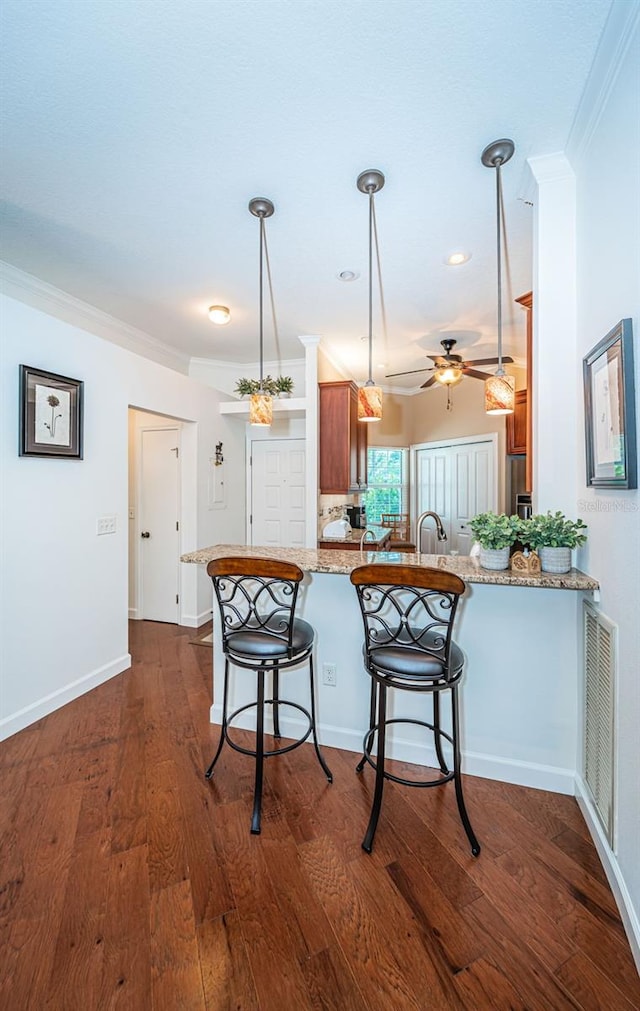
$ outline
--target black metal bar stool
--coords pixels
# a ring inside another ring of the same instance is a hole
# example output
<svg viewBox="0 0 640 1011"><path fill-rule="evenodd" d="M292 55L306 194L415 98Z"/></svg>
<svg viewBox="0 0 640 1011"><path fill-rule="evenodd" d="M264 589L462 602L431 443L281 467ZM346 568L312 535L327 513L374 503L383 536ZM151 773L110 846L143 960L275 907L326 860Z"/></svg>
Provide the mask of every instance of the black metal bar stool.
<svg viewBox="0 0 640 1011"><path fill-rule="evenodd" d="M351 574L351 582L355 585L364 622L365 638L364 648L365 666L372 679L369 729L364 738L362 758L356 769L360 773L368 762L376 772L374 796L370 818L362 846L370 854L380 813L385 779L407 786L432 787L454 780L458 810L474 856L480 854L480 846L471 826L464 801L461 777L461 755L459 734L458 686L463 672L464 656L451 637L459 597L465 592L465 582L454 574L439 569L388 564L371 564L356 568ZM413 724L432 731L440 775L426 780L408 780L394 775L385 769L385 743L387 727L392 724ZM433 701L433 723L415 719L387 719L387 688L403 691L431 694ZM452 733L445 732L440 726L440 694L450 691L452 718ZM453 755L452 770L448 767L443 750L443 740L450 743ZM377 750L373 758L372 747L377 736Z"/></svg>
<svg viewBox="0 0 640 1011"><path fill-rule="evenodd" d="M212 580L221 615L222 646L225 657L222 724L217 750L205 774L210 779L225 741L235 750L255 758L255 785L251 833L260 834L264 758L289 752L304 743L311 733L318 760L328 780L332 783L332 775L320 751L316 731L313 659L314 629L309 623L295 617L298 588L304 574L297 565L275 560L257 558L227 557L209 562L207 571ZM280 740L280 707L285 706L299 711L309 721L305 733L291 744L269 750L265 748L264 716L266 704L272 706L274 738ZM307 660L309 665L310 693L310 711L296 703L279 698L279 676L281 671L298 666ZM256 672L257 679L257 700L228 713L229 664ZM256 709L256 749L245 748L230 738L230 725L237 716L250 709ZM272 698L265 698L265 676L269 672L272 677Z"/></svg>

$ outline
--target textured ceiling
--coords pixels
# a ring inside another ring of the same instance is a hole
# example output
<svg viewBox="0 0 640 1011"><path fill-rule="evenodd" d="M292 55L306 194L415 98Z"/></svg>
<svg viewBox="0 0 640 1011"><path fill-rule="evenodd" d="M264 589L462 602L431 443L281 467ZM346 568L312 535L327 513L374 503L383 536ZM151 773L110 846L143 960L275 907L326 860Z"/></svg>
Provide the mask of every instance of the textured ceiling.
<svg viewBox="0 0 640 1011"><path fill-rule="evenodd" d="M267 312L265 358L300 357L299 334L321 334L331 355L358 379L367 373L367 198L356 189L356 176L366 168L380 168L387 183L376 201L387 332L375 294L375 375L420 367L444 335L454 336L470 358L494 353L496 335L495 173L482 167L479 153L494 138L513 137L517 153L503 171L508 247L505 303L530 288L532 209L523 201L526 158L563 150L610 6L610 0L235 0L4 0L2 82L2 258L191 356L250 363L257 358L258 221L246 210L251 196L270 196L277 208L267 227L278 330L276 338ZM521 354L523 313L505 304L506 348ZM214 327L205 316L208 304L229 304L234 320L224 328ZM473 258L461 268L445 267L443 257L456 249L470 250ZM345 268L360 272L360 279L345 285L335 276Z"/></svg>

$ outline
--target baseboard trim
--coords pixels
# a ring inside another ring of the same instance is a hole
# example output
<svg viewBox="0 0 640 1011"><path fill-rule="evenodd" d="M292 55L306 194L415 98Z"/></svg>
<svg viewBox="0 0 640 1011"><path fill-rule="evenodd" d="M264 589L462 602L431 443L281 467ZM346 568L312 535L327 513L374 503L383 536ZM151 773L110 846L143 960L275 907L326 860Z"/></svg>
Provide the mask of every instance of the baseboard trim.
<svg viewBox="0 0 640 1011"><path fill-rule="evenodd" d="M463 752L462 767L465 774L573 796L575 792L575 776L573 771L468 752ZM388 734L386 753L389 758L435 768L438 764L434 748L427 745L419 744ZM356 753L362 753L363 729L344 728L322 723L318 725L319 744L339 748ZM305 724L303 720L281 716L281 728L284 736L297 737L304 731ZM255 720L249 711L233 723L240 729L255 730ZM220 725L222 717L222 706L214 703L210 710L210 722ZM266 713L265 724L269 733L270 727Z"/></svg>
<svg viewBox="0 0 640 1011"><path fill-rule="evenodd" d="M609 845L595 810L590 800L586 786L581 777L576 775L576 798L597 850L618 907L636 966L640 974L640 919L635 909L615 855Z"/></svg>
<svg viewBox="0 0 640 1011"><path fill-rule="evenodd" d="M129 608L128 613L128 618L131 620L137 620L139 619L138 610L137 608Z"/></svg>
<svg viewBox="0 0 640 1011"><path fill-rule="evenodd" d="M0 740L4 740L46 716L82 695L131 667L131 657L128 653L78 679L0 721Z"/></svg>
<svg viewBox="0 0 640 1011"><path fill-rule="evenodd" d="M197 615L189 615L183 614L180 618L180 625L186 627L195 628L199 628L208 622L212 620L212 610L208 609Z"/></svg>

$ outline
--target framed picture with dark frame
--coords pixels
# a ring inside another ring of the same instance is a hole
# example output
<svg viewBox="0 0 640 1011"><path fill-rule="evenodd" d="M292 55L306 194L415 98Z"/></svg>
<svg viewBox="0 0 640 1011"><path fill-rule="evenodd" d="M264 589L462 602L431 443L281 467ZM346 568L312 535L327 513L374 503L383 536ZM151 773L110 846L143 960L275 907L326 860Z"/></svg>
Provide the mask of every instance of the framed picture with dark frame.
<svg viewBox="0 0 640 1011"><path fill-rule="evenodd" d="M631 318L621 320L583 359L586 453L586 481L588 486L599 488L637 489L637 468L632 322Z"/></svg>
<svg viewBox="0 0 640 1011"><path fill-rule="evenodd" d="M20 429L19 456L55 457L83 459L83 382L25 365L20 365Z"/></svg>

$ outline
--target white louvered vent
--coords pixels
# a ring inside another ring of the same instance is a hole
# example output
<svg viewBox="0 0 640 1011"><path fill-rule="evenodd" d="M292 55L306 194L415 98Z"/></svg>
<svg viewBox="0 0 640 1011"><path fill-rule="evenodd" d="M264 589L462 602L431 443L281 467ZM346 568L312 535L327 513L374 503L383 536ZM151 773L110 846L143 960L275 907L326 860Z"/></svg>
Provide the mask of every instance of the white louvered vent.
<svg viewBox="0 0 640 1011"><path fill-rule="evenodd" d="M585 682L584 743L584 766L586 783L610 845L613 849L614 826L614 702L617 626L586 601L584 605L584 650Z"/></svg>

